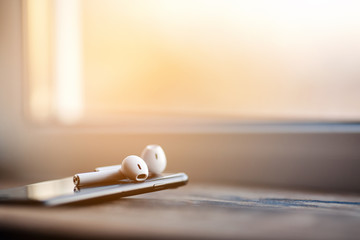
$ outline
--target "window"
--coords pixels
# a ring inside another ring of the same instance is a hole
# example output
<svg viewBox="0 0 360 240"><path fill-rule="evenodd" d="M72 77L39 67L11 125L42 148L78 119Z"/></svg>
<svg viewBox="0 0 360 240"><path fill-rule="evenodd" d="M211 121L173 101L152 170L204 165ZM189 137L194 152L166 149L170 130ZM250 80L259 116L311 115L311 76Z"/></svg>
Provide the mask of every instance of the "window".
<svg viewBox="0 0 360 240"><path fill-rule="evenodd" d="M360 119L360 17L359 13L360 3L356 1L188 1L177 0L173 1L63 0L44 1L40 0L25 0L24 5L24 28L27 77L25 91L29 95L25 103L29 120L40 124L53 123L64 125L142 124L147 125L155 122L166 125L174 125L186 122L200 125L207 121L271 121L275 120L296 121L356 121Z"/></svg>

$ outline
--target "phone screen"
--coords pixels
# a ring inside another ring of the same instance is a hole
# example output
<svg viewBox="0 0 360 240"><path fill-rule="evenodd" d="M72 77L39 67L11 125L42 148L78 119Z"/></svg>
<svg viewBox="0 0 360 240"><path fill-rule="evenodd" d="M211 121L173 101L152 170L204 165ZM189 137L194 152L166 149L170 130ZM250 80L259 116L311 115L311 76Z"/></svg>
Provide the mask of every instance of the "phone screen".
<svg viewBox="0 0 360 240"><path fill-rule="evenodd" d="M85 187L76 187L73 182L73 178L71 177L32 184L21 187L9 189L0 190L0 202L4 202L19 203L23 202L32 203L38 203L51 206L55 205L64 204L115 195L120 197L133 195L162 190L165 189L178 187L186 184L188 180L186 173L177 173L175 174L165 173L160 175L152 176L143 182L136 182L124 179L107 185L101 185Z"/></svg>

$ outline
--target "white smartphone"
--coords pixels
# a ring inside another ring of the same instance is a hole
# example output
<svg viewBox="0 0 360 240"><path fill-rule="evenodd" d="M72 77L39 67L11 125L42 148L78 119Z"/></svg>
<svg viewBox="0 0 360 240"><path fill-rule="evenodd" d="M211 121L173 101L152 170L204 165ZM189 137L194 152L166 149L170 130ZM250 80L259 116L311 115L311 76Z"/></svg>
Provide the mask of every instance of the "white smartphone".
<svg viewBox="0 0 360 240"><path fill-rule="evenodd" d="M100 200L106 198L131 196L134 195L147 193L172 188L176 188L185 185L188 181L188 176L184 173L178 173L174 174L168 173L164 173L160 175L151 176L143 182L135 182L128 180L121 180L111 184L112 185L101 185L85 187L76 187L73 182L73 178L71 177L61 179L42 182L37 183L15 188L5 189L0 190L0 203L24 203L39 204L48 206L52 206L82 202L93 200Z"/></svg>

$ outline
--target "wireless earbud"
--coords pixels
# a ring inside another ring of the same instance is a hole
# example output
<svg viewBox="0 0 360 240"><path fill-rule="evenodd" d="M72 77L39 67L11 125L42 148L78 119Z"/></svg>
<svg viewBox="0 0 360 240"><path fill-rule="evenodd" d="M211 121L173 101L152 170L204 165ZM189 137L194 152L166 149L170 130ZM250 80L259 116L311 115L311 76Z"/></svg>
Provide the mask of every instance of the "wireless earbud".
<svg viewBox="0 0 360 240"><path fill-rule="evenodd" d="M167 162L164 150L158 145L147 145L143 151L141 155L142 158L146 163L150 172L154 174L159 174L163 172L165 170Z"/></svg>
<svg viewBox="0 0 360 240"><path fill-rule="evenodd" d="M138 181L142 181L146 180L149 174L148 166L147 165L142 158L139 157L135 155L130 155L124 159L121 165L120 172L126 177L132 180Z"/></svg>
<svg viewBox="0 0 360 240"><path fill-rule="evenodd" d="M160 174L165 170L167 162L166 158L165 153L162 148L158 145L153 144L151 145L147 145L143 151L142 150L141 158L137 156L133 155L126 157L123 161L121 165L115 165L96 168L95 172L81 173L74 175L73 179L75 186L81 186L94 184L103 182L107 182L119 180L127 178L137 181L145 181L150 173L156 174Z"/></svg>
<svg viewBox="0 0 360 240"><path fill-rule="evenodd" d="M167 162L165 153L161 146L153 144L151 145L147 145L142 152L141 157L144 160L148 167L150 173L156 174L160 174L161 173L165 170ZM99 172L116 169L117 168L121 168L121 165L111 165L113 166L108 166L96 168L95 171L99 171Z"/></svg>
<svg viewBox="0 0 360 240"><path fill-rule="evenodd" d="M148 166L143 159L134 155L132 155L125 158L120 166L121 167L108 167L100 171L84 173L81 173L74 175L73 179L75 186L80 186L89 185L102 182L113 181L129 178L129 179L137 181L142 181L146 180L149 174Z"/></svg>

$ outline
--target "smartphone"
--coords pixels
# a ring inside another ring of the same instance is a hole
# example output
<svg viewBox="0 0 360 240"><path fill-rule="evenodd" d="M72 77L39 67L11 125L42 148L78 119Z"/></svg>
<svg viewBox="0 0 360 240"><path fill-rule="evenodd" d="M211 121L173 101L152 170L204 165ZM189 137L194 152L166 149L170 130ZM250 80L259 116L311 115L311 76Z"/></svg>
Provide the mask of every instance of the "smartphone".
<svg viewBox="0 0 360 240"><path fill-rule="evenodd" d="M188 176L184 173L178 173L174 174L170 173L164 173L159 175L151 176L143 182L132 182L134 181L124 179L108 185L102 185L83 187L76 187L73 182L73 177L36 183L20 187L0 190L0 203L25 203L38 204L48 206L52 206L84 202L92 200L99 200L107 198L129 196L173 188L185 185L188 181Z"/></svg>

